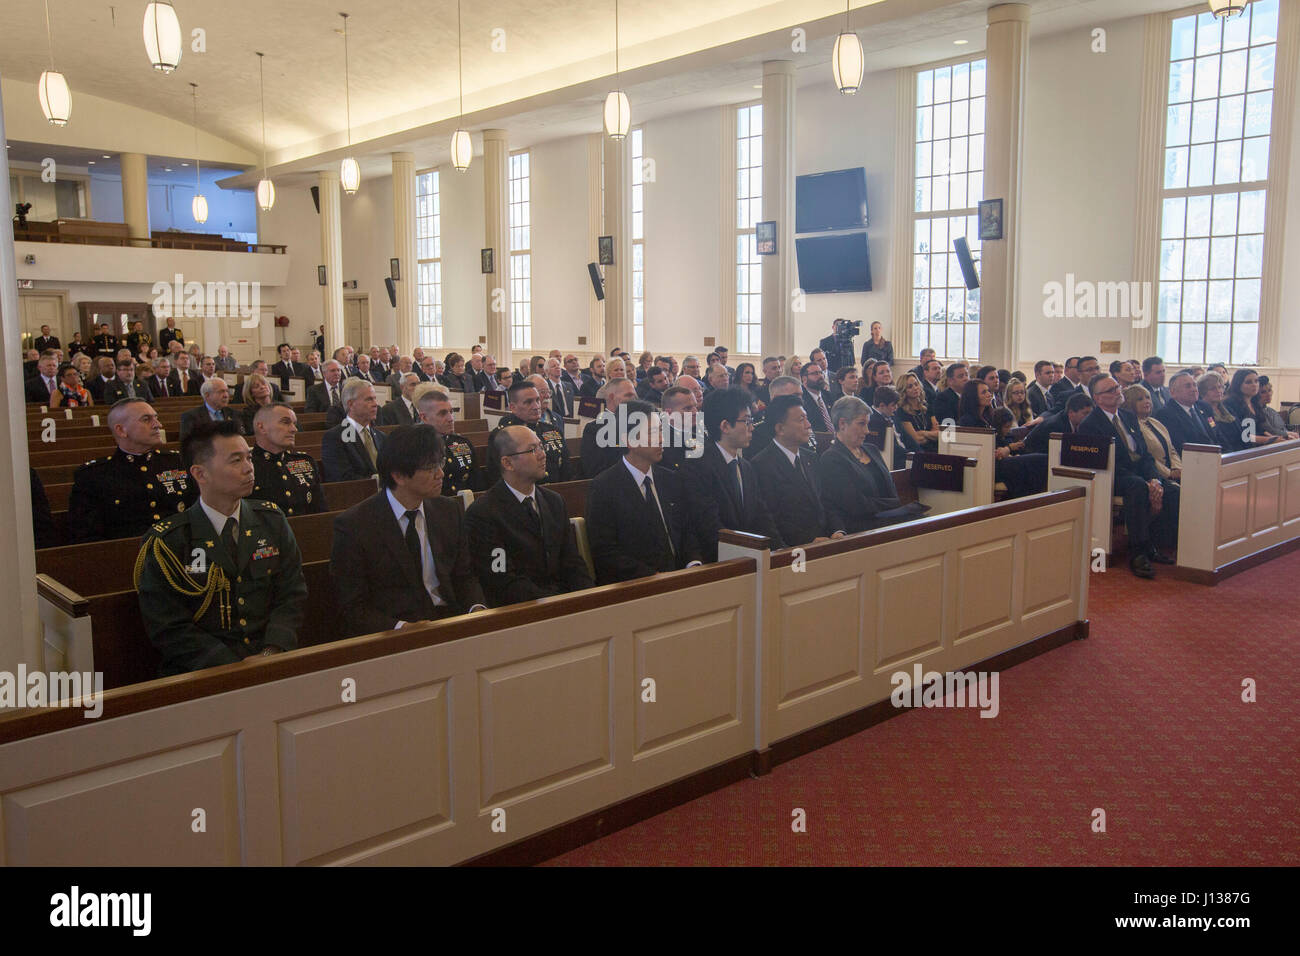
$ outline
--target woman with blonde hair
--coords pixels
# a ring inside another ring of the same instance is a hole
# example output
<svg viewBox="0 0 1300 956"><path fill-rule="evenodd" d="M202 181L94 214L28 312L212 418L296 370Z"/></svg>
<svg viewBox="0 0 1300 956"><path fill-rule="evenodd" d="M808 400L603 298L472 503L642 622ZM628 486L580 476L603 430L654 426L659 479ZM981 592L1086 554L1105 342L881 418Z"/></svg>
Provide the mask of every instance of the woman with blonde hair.
<svg viewBox="0 0 1300 956"><path fill-rule="evenodd" d="M797 380L801 378L801 372L804 362L796 355L792 355L785 363L782 370L782 375L793 377Z"/></svg>
<svg viewBox="0 0 1300 956"><path fill-rule="evenodd" d="M654 355L648 350L642 352L638 359L636 371L636 379L638 383L645 379L648 373L650 368L654 363Z"/></svg>
<svg viewBox="0 0 1300 956"><path fill-rule="evenodd" d="M1039 424L1042 420L1041 416L1035 416L1029 403L1027 389L1024 383L1017 379L1011 379L1006 386L1005 406L1013 413L1013 427L1031 427Z"/></svg>
<svg viewBox="0 0 1300 956"><path fill-rule="evenodd" d="M1153 403L1150 393L1144 386L1136 384L1123 389L1124 408L1134 414L1138 421L1141 433L1154 460L1160 477L1174 481L1180 480L1182 464L1181 458L1165 425L1151 415Z"/></svg>
<svg viewBox="0 0 1300 956"><path fill-rule="evenodd" d="M244 403L244 407L241 413L241 422L244 434L250 436L254 434L253 421L257 412L261 407L271 404L274 400L274 391L268 379L260 373L253 373L245 377L241 393Z"/></svg>
<svg viewBox="0 0 1300 956"><path fill-rule="evenodd" d="M1243 426L1224 404L1224 379L1216 372L1208 371L1197 379L1199 399L1209 408L1215 425L1214 432L1218 439L1223 452L1232 452L1251 447L1254 442L1248 443L1242 434Z"/></svg>
<svg viewBox="0 0 1300 956"><path fill-rule="evenodd" d="M613 357L606 362L606 381L618 378L628 378L626 364L621 358Z"/></svg>
<svg viewBox="0 0 1300 956"><path fill-rule="evenodd" d="M904 374L899 383L900 404L895 414L896 431L908 449L914 451L935 452L938 446L939 427L926 406L924 389L919 378L913 373L909 372Z"/></svg>

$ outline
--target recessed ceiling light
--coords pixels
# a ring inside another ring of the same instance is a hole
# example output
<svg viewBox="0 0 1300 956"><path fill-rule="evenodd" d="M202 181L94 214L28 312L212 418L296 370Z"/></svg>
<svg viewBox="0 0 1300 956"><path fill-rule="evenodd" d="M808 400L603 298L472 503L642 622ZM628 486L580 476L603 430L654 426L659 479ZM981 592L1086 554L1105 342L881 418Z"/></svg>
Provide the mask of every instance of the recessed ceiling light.
<svg viewBox="0 0 1300 956"><path fill-rule="evenodd" d="M107 159L111 158L110 154L104 154L103 153L102 158Z"/></svg>
<svg viewBox="0 0 1300 956"><path fill-rule="evenodd" d="M184 162L180 164L183 167L188 167L190 164L186 162Z"/></svg>
<svg viewBox="0 0 1300 956"><path fill-rule="evenodd" d="M167 172L171 172L173 168L169 167L164 167L164 171Z"/></svg>
<svg viewBox="0 0 1300 956"><path fill-rule="evenodd" d="M94 165L96 161L91 160L87 162L90 165Z"/></svg>
<svg viewBox="0 0 1300 956"><path fill-rule="evenodd" d="M751 87L754 89L762 89L762 85L761 83L759 84L755 84Z"/></svg>
<svg viewBox="0 0 1300 956"><path fill-rule="evenodd" d="M969 41L964 39L954 40L954 45L966 45Z"/></svg>

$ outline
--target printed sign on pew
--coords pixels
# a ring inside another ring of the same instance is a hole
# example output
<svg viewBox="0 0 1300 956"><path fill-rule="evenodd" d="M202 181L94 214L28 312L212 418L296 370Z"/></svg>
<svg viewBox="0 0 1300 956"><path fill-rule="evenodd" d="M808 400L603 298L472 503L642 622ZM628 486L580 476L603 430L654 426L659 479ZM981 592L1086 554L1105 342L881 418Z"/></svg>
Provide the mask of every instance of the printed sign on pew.
<svg viewBox="0 0 1300 956"><path fill-rule="evenodd" d="M964 488L965 458L961 456L920 452L912 454L912 482L915 487L933 490L961 492Z"/></svg>
<svg viewBox="0 0 1300 956"><path fill-rule="evenodd" d="M1073 432L1063 433L1060 458L1061 466L1105 471L1108 466L1111 439L1103 439L1098 436Z"/></svg>

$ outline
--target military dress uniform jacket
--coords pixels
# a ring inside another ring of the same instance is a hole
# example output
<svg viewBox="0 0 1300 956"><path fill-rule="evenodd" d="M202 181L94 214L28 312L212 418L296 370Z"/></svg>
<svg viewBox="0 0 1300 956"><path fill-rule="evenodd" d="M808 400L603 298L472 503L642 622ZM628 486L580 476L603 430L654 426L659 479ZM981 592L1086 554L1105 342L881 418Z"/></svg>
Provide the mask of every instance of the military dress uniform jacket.
<svg viewBox="0 0 1300 956"><path fill-rule="evenodd" d="M183 512L194 504L198 496L197 486L184 468L178 451L155 450L142 454L128 454L119 448L112 456L87 462L75 471L69 502L68 529L73 543L132 537L144 534L151 524Z"/></svg>
<svg viewBox="0 0 1300 956"><path fill-rule="evenodd" d="M530 425L512 413L502 417L497 429L492 430L493 435L501 428L512 426L526 426L537 434L546 451L547 466L546 477L538 482L539 484L570 480L576 476L572 475L569 465L567 449L563 432L542 420L534 425ZM500 478L499 469L489 467L488 481L493 484Z"/></svg>
<svg viewBox="0 0 1300 956"><path fill-rule="evenodd" d="M297 634L307 593L299 548L282 512L272 503L246 499L241 502L235 554L229 554L204 510L198 506L150 526L135 565L135 581L146 631L162 657L160 677L236 662L267 649L291 650L298 646Z"/></svg>
<svg viewBox="0 0 1300 956"><path fill-rule="evenodd" d="M467 439L453 432L443 436L446 453L442 491L443 496L453 496L464 490L478 492L485 489L483 473L479 466L474 447Z"/></svg>
<svg viewBox="0 0 1300 956"><path fill-rule="evenodd" d="M101 334L93 337L92 342L91 354L95 357L104 356L114 359L119 348L117 336L109 334Z"/></svg>
<svg viewBox="0 0 1300 956"><path fill-rule="evenodd" d="M273 502L288 516L320 513L326 509L316 461L309 454L292 451L273 453L255 444L252 453L255 475L255 487L249 498Z"/></svg>

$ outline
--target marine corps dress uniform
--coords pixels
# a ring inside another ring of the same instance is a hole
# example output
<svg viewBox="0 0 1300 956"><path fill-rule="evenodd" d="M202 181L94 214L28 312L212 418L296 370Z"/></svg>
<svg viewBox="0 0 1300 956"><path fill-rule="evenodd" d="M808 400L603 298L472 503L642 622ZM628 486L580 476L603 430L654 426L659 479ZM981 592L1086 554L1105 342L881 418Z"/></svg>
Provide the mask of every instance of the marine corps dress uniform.
<svg viewBox="0 0 1300 956"><path fill-rule="evenodd" d="M200 504L149 527L136 562L134 578L146 631L161 656L160 677L236 662L252 655L295 649L307 592L299 548L285 517L275 504L246 498L240 504L238 527L229 518L220 536Z"/></svg>
<svg viewBox="0 0 1300 956"><path fill-rule="evenodd" d="M446 460L443 467L444 475L442 489L443 496L454 496L464 489L476 492L483 490L483 481L473 446L467 439L453 432L443 436L446 450Z"/></svg>
<svg viewBox="0 0 1300 956"><path fill-rule="evenodd" d="M75 543L140 536L153 523L184 511L198 499L197 486L184 467L179 452L157 449L141 454L130 454L119 448L112 456L87 462L75 470L69 502L68 529Z"/></svg>
<svg viewBox="0 0 1300 956"><path fill-rule="evenodd" d="M250 498L274 502L289 516L319 513L326 509L316 461L308 454L289 450L279 453L270 452L256 444L251 451L255 475L255 486Z"/></svg>

